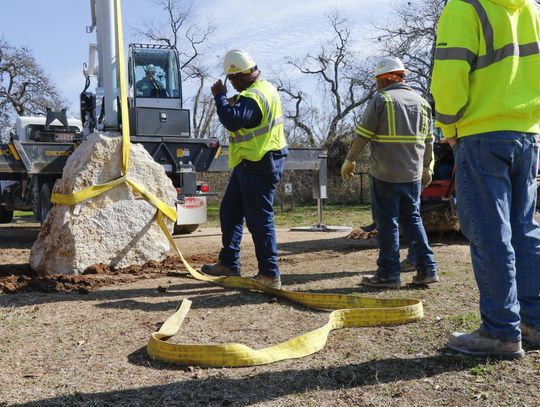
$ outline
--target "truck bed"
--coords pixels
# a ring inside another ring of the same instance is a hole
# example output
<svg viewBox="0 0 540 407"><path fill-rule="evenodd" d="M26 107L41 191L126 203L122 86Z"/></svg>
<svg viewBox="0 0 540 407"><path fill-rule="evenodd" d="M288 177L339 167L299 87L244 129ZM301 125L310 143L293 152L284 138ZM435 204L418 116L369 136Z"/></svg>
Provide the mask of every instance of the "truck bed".
<svg viewBox="0 0 540 407"><path fill-rule="evenodd" d="M23 174L61 175L67 159L75 149L77 144L71 142L67 143L53 142L22 142L15 140L7 144L0 144L0 179L16 179ZM133 137L131 142L137 142L142 144L157 162L163 165L167 173L172 174L182 172L182 165L192 164L196 171L207 171L217 152L219 145L216 140L198 139L187 139L163 140L159 138L145 137L147 138Z"/></svg>
<svg viewBox="0 0 540 407"><path fill-rule="evenodd" d="M0 144L0 179L7 179L15 178L22 173L33 174L39 173L51 175L56 174L61 174L66 161L70 154L74 151L75 143L43 142L20 142L15 140L7 144Z"/></svg>

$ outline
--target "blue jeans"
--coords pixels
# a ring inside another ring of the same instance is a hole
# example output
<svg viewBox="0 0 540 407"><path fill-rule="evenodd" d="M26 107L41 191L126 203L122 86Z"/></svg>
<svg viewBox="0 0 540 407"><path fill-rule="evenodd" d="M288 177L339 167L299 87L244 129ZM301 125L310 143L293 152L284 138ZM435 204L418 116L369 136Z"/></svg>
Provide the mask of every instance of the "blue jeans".
<svg viewBox="0 0 540 407"><path fill-rule="evenodd" d="M413 249L411 245L409 245L407 254L406 259L407 260L409 264L414 264L414 266L417 262L417 258L416 254Z"/></svg>
<svg viewBox="0 0 540 407"><path fill-rule="evenodd" d="M220 216L222 236L222 247L218 261L236 271L240 269L240 245L242 237L244 217L253 239L259 272L267 277L275 277L280 276L277 259L277 246L274 222L274 215L273 204L276 187L283 173L285 157L272 161L271 168L266 168L246 165L244 161L234 168L220 206Z"/></svg>
<svg viewBox="0 0 540 407"><path fill-rule="evenodd" d="M377 237L379 248L379 256L377 262L378 268L377 273L386 280L395 281L400 281L399 228L400 224L404 235L409 244L410 248L416 255L417 270L421 274L431 274L437 271L433 252L429 245L420 214L420 199L421 185L420 181L407 183L390 183L378 180L372 177L371 182L372 213L378 229Z"/></svg>
<svg viewBox="0 0 540 407"><path fill-rule="evenodd" d="M473 270L479 290L481 320L480 332L487 336L509 341L517 341L520 337L519 322L540 330L540 228L534 218L537 192L536 178L538 170L539 147L536 135L511 131L498 131L463 137L459 140L456 150L456 180L458 213L463 234L469 239Z"/></svg>

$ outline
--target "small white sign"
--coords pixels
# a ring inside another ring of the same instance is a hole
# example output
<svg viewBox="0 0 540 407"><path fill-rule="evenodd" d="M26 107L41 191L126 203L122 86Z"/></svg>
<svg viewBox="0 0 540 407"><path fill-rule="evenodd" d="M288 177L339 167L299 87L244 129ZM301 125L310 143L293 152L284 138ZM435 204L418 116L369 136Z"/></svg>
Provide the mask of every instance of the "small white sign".
<svg viewBox="0 0 540 407"><path fill-rule="evenodd" d="M293 193L293 187L292 183L285 183L284 186L284 191L285 195L292 195Z"/></svg>

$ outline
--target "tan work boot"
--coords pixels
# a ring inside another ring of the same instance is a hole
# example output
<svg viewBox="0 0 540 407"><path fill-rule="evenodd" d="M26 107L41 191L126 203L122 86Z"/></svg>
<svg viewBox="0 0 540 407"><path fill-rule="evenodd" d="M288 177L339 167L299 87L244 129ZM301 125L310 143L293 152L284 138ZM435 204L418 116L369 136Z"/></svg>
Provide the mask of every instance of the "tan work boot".
<svg viewBox="0 0 540 407"><path fill-rule="evenodd" d="M240 271L233 270L219 262L213 264L206 264L202 266L201 271L207 275L216 276L240 276Z"/></svg>
<svg viewBox="0 0 540 407"><path fill-rule="evenodd" d="M412 283L414 285L426 285L435 283L439 282L439 278L437 272L435 271L431 271L423 273L419 271L417 271L417 275L413 276Z"/></svg>
<svg viewBox="0 0 540 407"><path fill-rule="evenodd" d="M522 323L521 322L520 327L522 335L522 340L527 343L534 346L540 346L540 330L535 329L528 326Z"/></svg>
<svg viewBox="0 0 540 407"><path fill-rule="evenodd" d="M251 278L254 280L270 288L275 289L281 289L281 280L279 276L277 277L271 277L265 276L260 273L258 273L258 274Z"/></svg>
<svg viewBox="0 0 540 407"><path fill-rule="evenodd" d="M487 337L477 331L470 334L455 332L451 334L446 345L451 350L472 356L477 356L482 357L491 356L497 358L512 359L524 357L524 352L521 345L521 341L504 341L494 338Z"/></svg>

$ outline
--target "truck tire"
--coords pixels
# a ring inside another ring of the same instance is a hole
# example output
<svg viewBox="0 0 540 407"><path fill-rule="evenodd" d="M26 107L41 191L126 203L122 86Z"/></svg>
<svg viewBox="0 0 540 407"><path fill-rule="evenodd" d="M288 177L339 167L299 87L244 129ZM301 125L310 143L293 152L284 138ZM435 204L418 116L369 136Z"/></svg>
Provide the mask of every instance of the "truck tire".
<svg viewBox="0 0 540 407"><path fill-rule="evenodd" d="M32 197L32 204L33 216L36 222L40 222L40 192L39 183L37 177L38 176L34 176L35 179L32 180L32 187L31 191Z"/></svg>
<svg viewBox="0 0 540 407"><path fill-rule="evenodd" d="M40 223L43 224L46 218L48 211L52 208L51 197L51 186L47 183L43 183L40 191L39 198L39 216L38 218Z"/></svg>
<svg viewBox="0 0 540 407"><path fill-rule="evenodd" d="M13 219L13 217L14 211L11 211L7 210L2 206L0 206L0 224L4 224L11 223Z"/></svg>
<svg viewBox="0 0 540 407"><path fill-rule="evenodd" d="M181 234L190 234L194 232L198 229L199 225L198 224L186 225L176 225L175 223L173 233L174 235Z"/></svg>

